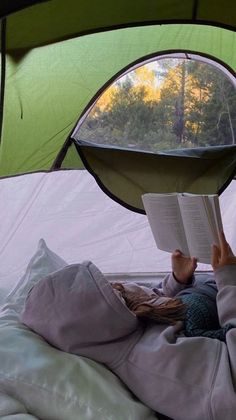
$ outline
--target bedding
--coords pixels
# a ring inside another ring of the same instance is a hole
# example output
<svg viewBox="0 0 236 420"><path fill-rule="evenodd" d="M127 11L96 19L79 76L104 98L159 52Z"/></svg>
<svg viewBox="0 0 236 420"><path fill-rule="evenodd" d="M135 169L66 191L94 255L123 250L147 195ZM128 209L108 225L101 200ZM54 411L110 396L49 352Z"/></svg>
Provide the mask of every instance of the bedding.
<svg viewBox="0 0 236 420"><path fill-rule="evenodd" d="M8 395L1 393L0 394L0 418L3 420L34 420L38 418L34 416L29 414L28 415L24 405L14 398Z"/></svg>
<svg viewBox="0 0 236 420"><path fill-rule="evenodd" d="M18 317L23 308L25 299L30 289L45 275L65 267L67 263L47 247L45 241L41 239L36 252L29 263L27 270L14 289L7 297L0 313L0 418L8 420L28 420L32 419L55 420L107 420L152 420L157 419L157 415L147 407L138 401L114 374L102 365L84 357L80 357L60 351L50 345L42 338L20 323Z"/></svg>

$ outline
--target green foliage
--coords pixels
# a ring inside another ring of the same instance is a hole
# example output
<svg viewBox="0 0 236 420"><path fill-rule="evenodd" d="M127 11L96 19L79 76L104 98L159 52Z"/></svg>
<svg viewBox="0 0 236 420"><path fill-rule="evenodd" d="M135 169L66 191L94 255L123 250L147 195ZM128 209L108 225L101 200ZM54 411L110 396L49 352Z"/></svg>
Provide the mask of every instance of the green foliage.
<svg viewBox="0 0 236 420"><path fill-rule="evenodd" d="M107 144L151 151L188 147L210 146L236 143L236 93L232 82L221 72L212 66L194 60L178 60L164 60L159 72L161 79L159 83L159 93L155 100L154 86L150 87L153 80L149 83L140 82L142 75L139 68L139 82L136 83L135 72L130 76L126 76L116 84L116 89L112 91L109 97L109 103L101 108L98 102L93 111L82 125L77 135L80 139L102 144ZM147 68L142 76L148 77Z"/></svg>

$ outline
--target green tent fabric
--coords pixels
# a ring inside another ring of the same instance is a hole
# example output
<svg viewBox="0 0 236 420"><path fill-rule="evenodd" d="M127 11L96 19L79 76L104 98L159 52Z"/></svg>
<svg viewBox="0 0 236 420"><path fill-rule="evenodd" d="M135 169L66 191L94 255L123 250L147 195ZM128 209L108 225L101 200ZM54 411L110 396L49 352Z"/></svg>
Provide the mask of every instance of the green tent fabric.
<svg viewBox="0 0 236 420"><path fill-rule="evenodd" d="M104 191L114 199L133 210L142 213L144 212L141 198L142 193L150 192L169 193L174 192L185 192L199 194L209 194L216 193L220 194L228 184L235 172L236 164L236 146L218 147L213 147L210 149L190 149L171 154L166 153L152 154L134 151L102 148L100 147L93 147L77 142L76 146L85 160L86 165Z"/></svg>
<svg viewBox="0 0 236 420"><path fill-rule="evenodd" d="M206 159L199 154L194 174L191 157L181 157L186 161L185 170L179 173L176 156L157 155L104 148L80 146L81 158L70 138L77 121L101 91L125 69L144 58L167 52L182 51L197 53L213 58L226 66L235 76L236 68L236 5L234 1L182 1L176 0L150 1L147 6L146 1L129 2L122 0L116 2L75 0L23 1L2 1L0 10L2 18L1 47L2 52L1 73L1 111L2 122L0 152L0 176L5 177L24 173L64 168L79 169L85 163L102 186L112 197L134 209L142 211L140 192L183 189L193 192L221 192L235 172L235 148L219 156L221 171L212 171L211 167L205 168ZM199 178L198 182L186 184L186 178ZM163 162L161 176L156 164L157 160ZM129 181L123 170L129 164ZM174 183L178 172L179 183ZM215 159L215 153L212 149L213 156L209 160Z"/></svg>
<svg viewBox="0 0 236 420"><path fill-rule="evenodd" d="M234 0L149 0L147 5L146 0L137 0L133 1L121 0L114 2L107 0L88 0L50 0L46 1L22 0L1 0L0 17L10 14L9 23L8 48L28 48L78 36L82 34L92 33L98 31L124 27L163 23L203 23L215 25L235 30L235 24L236 6ZM34 7L27 7L34 4Z"/></svg>

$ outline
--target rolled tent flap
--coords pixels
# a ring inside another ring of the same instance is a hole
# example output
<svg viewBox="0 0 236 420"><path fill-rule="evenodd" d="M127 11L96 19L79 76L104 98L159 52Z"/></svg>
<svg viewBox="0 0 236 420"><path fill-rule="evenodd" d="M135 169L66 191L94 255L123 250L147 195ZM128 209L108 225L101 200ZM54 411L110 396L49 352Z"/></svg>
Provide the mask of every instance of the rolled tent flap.
<svg viewBox="0 0 236 420"><path fill-rule="evenodd" d="M212 194L216 193L220 194L227 186L236 172L236 146L220 146L208 148L198 148L172 151L154 154L150 153L90 145L85 142L79 141L75 141L74 153L78 152L85 166L94 177L102 189L113 199L128 208L140 213L144 213L141 197L142 193L153 192L161 193L180 192L185 192L199 194Z"/></svg>

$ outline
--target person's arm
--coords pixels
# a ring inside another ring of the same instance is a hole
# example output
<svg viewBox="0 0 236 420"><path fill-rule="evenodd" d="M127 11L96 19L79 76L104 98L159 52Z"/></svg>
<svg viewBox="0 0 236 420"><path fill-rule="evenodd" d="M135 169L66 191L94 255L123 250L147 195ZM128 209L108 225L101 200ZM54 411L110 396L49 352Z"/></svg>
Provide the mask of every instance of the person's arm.
<svg viewBox="0 0 236 420"><path fill-rule="evenodd" d="M220 238L220 246L213 245L212 252L212 267L214 272L215 278L216 283L218 288L217 301L217 305L220 324L222 326L229 324L236 326L236 257L233 252L231 248L227 242L223 233L221 233Z"/></svg>
<svg viewBox="0 0 236 420"><path fill-rule="evenodd" d="M197 266L197 259L194 257L187 257L182 254L180 250L175 250L171 257L172 269L172 273L165 277L162 284L164 296L165 295L169 297L173 297L179 292L190 285L191 285L194 280L194 272Z"/></svg>

